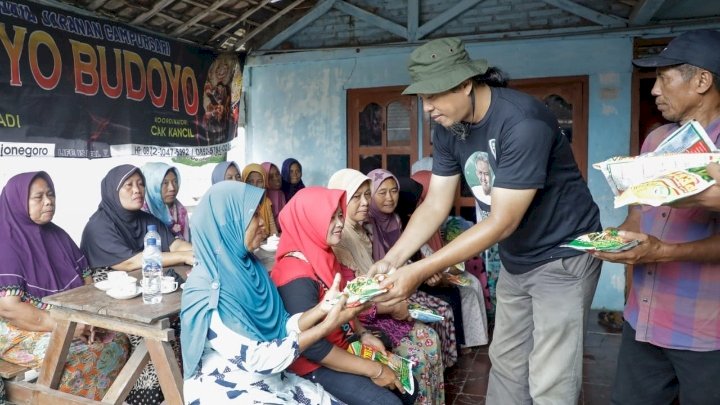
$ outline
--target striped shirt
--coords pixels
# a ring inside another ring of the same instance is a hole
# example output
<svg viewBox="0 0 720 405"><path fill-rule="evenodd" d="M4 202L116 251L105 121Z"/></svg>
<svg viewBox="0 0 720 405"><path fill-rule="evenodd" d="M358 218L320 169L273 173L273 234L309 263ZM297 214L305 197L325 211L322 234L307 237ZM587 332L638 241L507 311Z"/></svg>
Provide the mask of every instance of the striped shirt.
<svg viewBox="0 0 720 405"><path fill-rule="evenodd" d="M699 351L720 350L720 263L678 262L634 265L633 282L624 314L625 318L636 331L636 340L666 348ZM702 209L676 209L668 207L654 207L642 205L641 231L668 243L679 243L701 240L720 233L720 214ZM649 134L642 147L642 153L654 150L660 142L678 128L678 124L669 124L658 128ZM720 119L716 119L705 131L717 146L720 133Z"/></svg>

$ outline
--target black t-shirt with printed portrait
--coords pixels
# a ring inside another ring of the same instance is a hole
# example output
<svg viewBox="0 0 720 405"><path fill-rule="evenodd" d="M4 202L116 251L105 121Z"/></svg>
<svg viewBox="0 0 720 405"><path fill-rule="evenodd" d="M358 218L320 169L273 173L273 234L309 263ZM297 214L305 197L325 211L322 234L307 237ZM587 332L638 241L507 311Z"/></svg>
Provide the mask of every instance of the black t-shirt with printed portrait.
<svg viewBox="0 0 720 405"><path fill-rule="evenodd" d="M558 126L557 120L543 104L531 96L511 89L491 87L491 101L489 109L482 121L471 126L466 139L462 140L444 127L435 124L433 139L433 175L448 176L463 173L481 211L489 212L491 207L490 193L493 187L512 189L536 189L537 193L515 232L500 243L500 256L505 269L514 274L525 273L540 265L559 258L575 256L581 252L559 246L582 234L600 230L599 211L575 162L569 142Z"/></svg>

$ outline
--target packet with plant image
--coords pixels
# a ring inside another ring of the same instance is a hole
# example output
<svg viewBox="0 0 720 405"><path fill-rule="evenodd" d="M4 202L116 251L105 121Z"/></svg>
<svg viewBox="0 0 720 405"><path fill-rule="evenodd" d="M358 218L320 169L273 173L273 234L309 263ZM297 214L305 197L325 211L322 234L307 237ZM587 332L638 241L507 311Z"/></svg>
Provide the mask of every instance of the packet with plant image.
<svg viewBox="0 0 720 405"><path fill-rule="evenodd" d="M397 376L404 390L411 395L414 393L414 381L412 371L413 363L409 360L399 356L389 351L385 354L369 346L365 345L357 340L349 345L347 351L357 356L387 365Z"/></svg>

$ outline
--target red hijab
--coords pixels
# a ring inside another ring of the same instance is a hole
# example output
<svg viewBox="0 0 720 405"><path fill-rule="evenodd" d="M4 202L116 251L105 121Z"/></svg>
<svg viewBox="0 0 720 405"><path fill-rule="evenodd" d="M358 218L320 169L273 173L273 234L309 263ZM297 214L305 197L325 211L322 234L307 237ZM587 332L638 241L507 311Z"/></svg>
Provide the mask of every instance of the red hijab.
<svg viewBox="0 0 720 405"><path fill-rule="evenodd" d="M276 255L276 263L271 273L272 280L279 288L299 278L308 278L321 282L327 289L332 285L334 277L340 270L340 264L326 240L329 227L333 216L339 206L345 212L345 192L341 190L332 190L321 187L309 187L299 190L280 213L279 222L283 230ZM300 355L290 367L293 372L303 377L321 366ZM337 328L324 338L334 345L346 349L348 345L346 333L342 328ZM285 257L290 252L301 252L309 263ZM323 299L326 289L319 286L319 300ZM344 288L345 283L341 282L340 289ZM353 328L351 324L350 334Z"/></svg>
<svg viewBox="0 0 720 405"><path fill-rule="evenodd" d="M329 226L339 205L344 213L346 208L345 197L345 192L341 190L332 190L322 187L308 187L298 191L294 198L289 201L279 216L279 222L283 231L276 254L276 262L280 262L283 257L291 252L301 252L308 261L318 278L328 287L332 285L334 277L340 270L340 264L326 240ZM274 274L278 269L274 269L272 275L277 285L283 285L292 280L309 275L293 274Z"/></svg>

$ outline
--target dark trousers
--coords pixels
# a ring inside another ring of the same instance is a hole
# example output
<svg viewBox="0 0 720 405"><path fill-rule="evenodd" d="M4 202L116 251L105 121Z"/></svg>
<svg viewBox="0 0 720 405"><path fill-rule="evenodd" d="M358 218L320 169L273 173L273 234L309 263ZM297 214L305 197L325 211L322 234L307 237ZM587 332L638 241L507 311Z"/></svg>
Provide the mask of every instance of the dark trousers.
<svg viewBox="0 0 720 405"><path fill-rule="evenodd" d="M635 331L626 321L623 326L622 339L618 359L617 370L612 395L612 405L670 405L677 396L681 405L720 405L720 351L699 352L686 350L667 349L635 340Z"/></svg>
<svg viewBox="0 0 720 405"><path fill-rule="evenodd" d="M416 395L401 394L397 391L392 391L379 386L372 382L370 378L358 375L335 371L321 366L320 368L304 376L303 377L315 383L319 383L325 390L340 400L349 405L370 405L368 404L389 405L409 405L414 403Z"/></svg>

